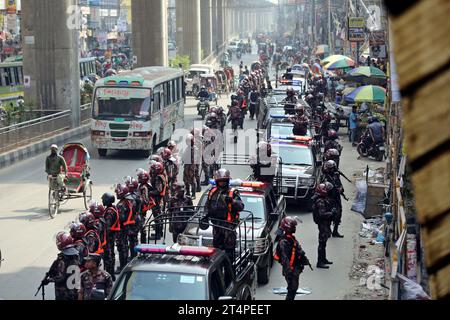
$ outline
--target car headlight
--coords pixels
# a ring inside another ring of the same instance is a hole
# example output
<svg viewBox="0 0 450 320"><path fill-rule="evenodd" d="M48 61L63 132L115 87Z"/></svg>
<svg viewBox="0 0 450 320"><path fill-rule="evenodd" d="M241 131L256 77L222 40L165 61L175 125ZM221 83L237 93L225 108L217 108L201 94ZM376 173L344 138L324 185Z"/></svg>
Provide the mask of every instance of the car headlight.
<svg viewBox="0 0 450 320"><path fill-rule="evenodd" d="M313 178L303 178L299 179L299 185L310 187L314 186L315 182L315 179Z"/></svg>

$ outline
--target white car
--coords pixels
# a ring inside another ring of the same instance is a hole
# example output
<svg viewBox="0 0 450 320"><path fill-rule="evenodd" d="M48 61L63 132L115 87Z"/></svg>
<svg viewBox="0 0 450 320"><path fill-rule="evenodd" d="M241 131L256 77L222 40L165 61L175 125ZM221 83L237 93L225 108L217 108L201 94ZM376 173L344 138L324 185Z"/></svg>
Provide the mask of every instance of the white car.
<svg viewBox="0 0 450 320"><path fill-rule="evenodd" d="M238 42L236 41L231 41L228 46L228 50L233 50L231 51L236 52L238 48Z"/></svg>

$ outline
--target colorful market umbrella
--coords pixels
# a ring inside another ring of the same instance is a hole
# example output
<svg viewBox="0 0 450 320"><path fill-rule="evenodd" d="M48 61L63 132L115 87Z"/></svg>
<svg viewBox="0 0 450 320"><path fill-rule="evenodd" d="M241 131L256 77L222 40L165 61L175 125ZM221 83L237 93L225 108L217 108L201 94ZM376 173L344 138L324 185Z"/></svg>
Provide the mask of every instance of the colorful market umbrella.
<svg viewBox="0 0 450 320"><path fill-rule="evenodd" d="M352 59L348 58L344 59L338 60L334 62L330 62L324 65L324 69L329 70L345 69L349 69L355 66L356 64Z"/></svg>
<svg viewBox="0 0 450 320"><path fill-rule="evenodd" d="M316 55L328 55L330 51L328 45L318 45L315 52Z"/></svg>
<svg viewBox="0 0 450 320"><path fill-rule="evenodd" d="M363 86L356 89L349 94L345 96L345 100L350 103L365 102L380 103L384 103L386 96L386 90L379 86L369 85L367 86Z"/></svg>
<svg viewBox="0 0 450 320"><path fill-rule="evenodd" d="M347 73L346 77L357 77L362 76L366 77L381 78L386 79L386 74L381 70L375 67L369 66L362 66L364 67L359 67L352 70Z"/></svg>
<svg viewBox="0 0 450 320"><path fill-rule="evenodd" d="M352 59L346 56L342 55L332 55L326 58L321 61L321 64L324 65L334 62L342 60L349 60L353 61Z"/></svg>

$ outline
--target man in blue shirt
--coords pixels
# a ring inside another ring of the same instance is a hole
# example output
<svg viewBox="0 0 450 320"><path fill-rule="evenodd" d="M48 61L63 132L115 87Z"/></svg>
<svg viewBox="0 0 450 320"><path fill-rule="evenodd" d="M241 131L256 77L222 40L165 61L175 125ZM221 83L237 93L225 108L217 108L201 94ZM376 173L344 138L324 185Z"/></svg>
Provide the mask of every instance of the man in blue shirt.
<svg viewBox="0 0 450 320"><path fill-rule="evenodd" d="M350 138L351 138L352 146L355 147L357 146L357 123L358 117L357 110L356 106L352 106L352 111L349 116L349 129L351 133Z"/></svg>

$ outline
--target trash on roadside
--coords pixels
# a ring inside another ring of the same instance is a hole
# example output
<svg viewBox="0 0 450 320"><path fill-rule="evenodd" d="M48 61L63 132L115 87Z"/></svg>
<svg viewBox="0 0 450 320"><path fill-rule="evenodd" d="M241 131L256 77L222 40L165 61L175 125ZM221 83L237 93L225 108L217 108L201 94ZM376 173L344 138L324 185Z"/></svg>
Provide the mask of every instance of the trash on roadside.
<svg viewBox="0 0 450 320"><path fill-rule="evenodd" d="M360 236L364 238L370 239L372 240L370 244L382 244L384 241L383 228L384 224L383 223L383 219L380 217L376 217L374 218L368 219L361 223L361 230L359 233Z"/></svg>

